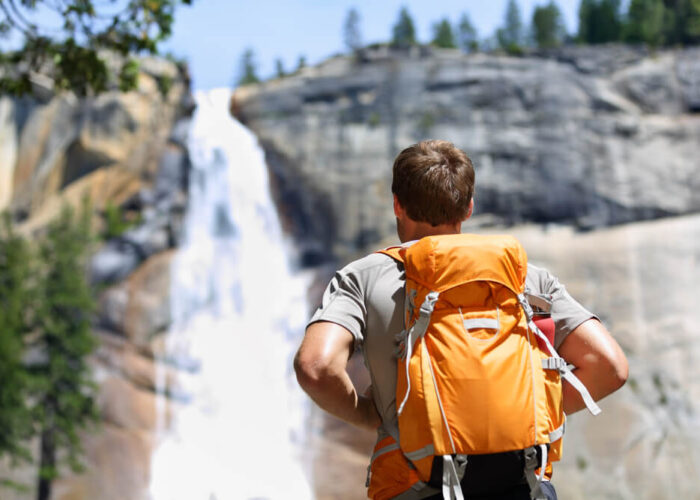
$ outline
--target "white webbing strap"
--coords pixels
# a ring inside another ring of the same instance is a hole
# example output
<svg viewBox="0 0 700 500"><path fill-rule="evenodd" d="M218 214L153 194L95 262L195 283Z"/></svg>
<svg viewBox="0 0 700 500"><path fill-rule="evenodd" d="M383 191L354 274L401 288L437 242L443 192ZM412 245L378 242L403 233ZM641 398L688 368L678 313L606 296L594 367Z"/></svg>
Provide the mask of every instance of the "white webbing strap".
<svg viewBox="0 0 700 500"><path fill-rule="evenodd" d="M546 471L547 466L548 452L548 446L545 444L541 444L540 446L542 458L540 468L540 473L537 479L540 484L544 479Z"/></svg>
<svg viewBox="0 0 700 500"><path fill-rule="evenodd" d="M559 364L558 369L562 378L569 382L580 394L588 410L594 415L598 415L601 411L600 407L596 403L583 383L574 375L570 366L566 364L565 360L559 356L547 337L539 328L533 320L533 312L524 294L520 294L518 297L522 307L525 312L530 330L539 338L544 342L551 356L549 359L561 359L561 362L545 360L543 362L543 368L545 362Z"/></svg>
<svg viewBox="0 0 700 500"><path fill-rule="evenodd" d="M560 372L562 377L572 385L580 394L588 410L594 415L598 415L601 411L600 407L595 402L590 394L579 378L575 376L569 367L567 366Z"/></svg>
<svg viewBox="0 0 700 500"><path fill-rule="evenodd" d="M405 395L400 405L397 414L401 414L409 396L411 383L409 373L409 366L414 344L418 339L423 337L429 325L432 312L435 304L439 296L439 292L429 292L420 307L420 312L419 317L407 333L405 352L405 364L407 387Z"/></svg>
<svg viewBox="0 0 700 500"><path fill-rule="evenodd" d="M535 471L540 465L535 447L531 447L524 450L525 466L525 475L530 491L530 496L531 500L546 500L541 488L541 481L536 474ZM542 469L546 469L546 463L543 462Z"/></svg>
<svg viewBox="0 0 700 500"><path fill-rule="evenodd" d="M567 364L565 360L558 356L550 357L542 360L542 368L549 370L556 370L560 371L565 368L566 368Z"/></svg>
<svg viewBox="0 0 700 500"><path fill-rule="evenodd" d="M454 460L451 455L443 455L443 472L442 491L444 500L464 500L464 496L461 489L460 481L466 467L466 456L462 455L459 457L464 457L464 460L460 460L459 467L460 471L456 468Z"/></svg>
<svg viewBox="0 0 700 500"><path fill-rule="evenodd" d="M562 438L565 433L566 425L566 418L564 418L564 421L561 426L549 433L549 443L553 443L557 441Z"/></svg>

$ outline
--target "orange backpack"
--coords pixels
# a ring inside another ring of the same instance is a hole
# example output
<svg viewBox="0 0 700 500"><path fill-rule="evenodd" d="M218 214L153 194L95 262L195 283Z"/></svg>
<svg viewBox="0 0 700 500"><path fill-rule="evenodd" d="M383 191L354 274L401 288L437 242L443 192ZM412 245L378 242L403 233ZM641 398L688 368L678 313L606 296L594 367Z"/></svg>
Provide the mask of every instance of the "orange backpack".
<svg viewBox="0 0 700 500"><path fill-rule="evenodd" d="M442 457L442 488L444 499L463 499L460 484L469 456L523 450L526 476L533 499L542 497L540 482L551 473L551 461L559 460L565 419L562 403L561 377L567 379L582 395L592 414L601 412L586 389L555 350L546 335L536 326L525 289L527 257L520 243L514 237L459 234L427 237L406 246L390 248L380 251L403 263L406 275L405 328L397 337L398 376L396 397L399 429L385 429L390 436L378 443L370 465L368 496L375 500L391 498L411 488L420 489L430 480L435 457Z"/></svg>

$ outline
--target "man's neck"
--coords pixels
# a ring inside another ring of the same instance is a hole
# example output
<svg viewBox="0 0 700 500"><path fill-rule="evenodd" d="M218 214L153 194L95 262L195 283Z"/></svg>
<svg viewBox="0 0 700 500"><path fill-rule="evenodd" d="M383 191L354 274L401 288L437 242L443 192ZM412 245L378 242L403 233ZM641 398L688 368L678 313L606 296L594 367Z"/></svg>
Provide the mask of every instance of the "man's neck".
<svg viewBox="0 0 700 500"><path fill-rule="evenodd" d="M427 236L433 236L453 234L459 234L461 231L461 224L446 224L435 226L430 225L432 224L421 222L413 222L413 223L404 236L403 234L402 242L417 240Z"/></svg>

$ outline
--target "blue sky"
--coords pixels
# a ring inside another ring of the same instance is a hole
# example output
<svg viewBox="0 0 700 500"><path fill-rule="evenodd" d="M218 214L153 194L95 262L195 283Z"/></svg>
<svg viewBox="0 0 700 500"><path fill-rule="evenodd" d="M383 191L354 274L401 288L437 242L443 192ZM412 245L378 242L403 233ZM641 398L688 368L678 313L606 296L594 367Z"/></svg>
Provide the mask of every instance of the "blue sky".
<svg viewBox="0 0 700 500"><path fill-rule="evenodd" d="M333 54L343 51L342 27L347 11L353 6L360 12L362 37L365 43L387 41L402 4L408 8L415 21L419 40L428 41L431 36L431 27L437 20L447 17L455 24L463 12L468 12L482 39L491 34L503 22L506 0L360 0L353 1L332 0L194 0L192 6L182 6L178 9L172 38L164 44L163 48L189 61L195 89L205 89L230 86L234 83L239 73L241 55L248 46L254 50L261 77L273 75L275 58L280 58L288 70L294 68L300 55L304 55L311 65ZM579 0L558 0L569 32L575 30ZM547 0L518 0L525 21L529 22L534 6L546 4Z"/></svg>

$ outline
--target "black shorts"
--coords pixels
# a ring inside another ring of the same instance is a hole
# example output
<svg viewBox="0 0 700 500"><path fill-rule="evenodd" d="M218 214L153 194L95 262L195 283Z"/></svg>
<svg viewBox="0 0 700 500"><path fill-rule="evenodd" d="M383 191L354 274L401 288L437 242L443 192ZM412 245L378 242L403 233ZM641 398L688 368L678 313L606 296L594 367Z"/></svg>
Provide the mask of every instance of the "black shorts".
<svg viewBox="0 0 700 500"><path fill-rule="evenodd" d="M530 500L530 491L528 485L518 485L512 489L512 490L494 495L476 496L472 496L464 497L468 500ZM541 486L546 499L549 500L557 500L556 492L552 484L548 481L544 481ZM424 499L422 500L442 500L444 496L440 493Z"/></svg>

